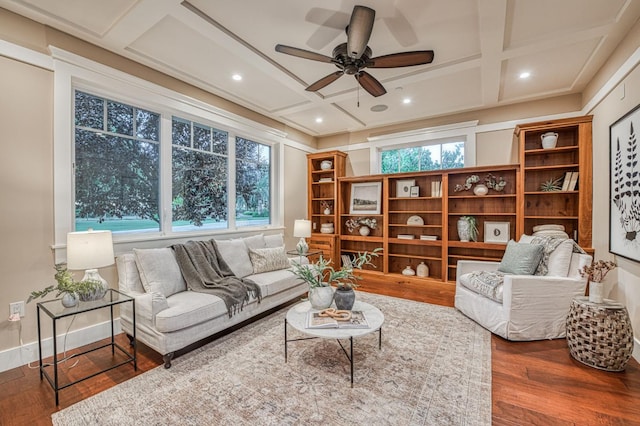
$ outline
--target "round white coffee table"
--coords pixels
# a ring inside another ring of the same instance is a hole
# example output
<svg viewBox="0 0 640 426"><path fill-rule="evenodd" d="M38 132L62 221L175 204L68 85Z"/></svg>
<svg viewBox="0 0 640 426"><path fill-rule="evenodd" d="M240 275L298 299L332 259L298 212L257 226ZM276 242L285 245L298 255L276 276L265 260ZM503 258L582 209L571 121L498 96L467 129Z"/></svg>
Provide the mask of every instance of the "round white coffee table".
<svg viewBox="0 0 640 426"><path fill-rule="evenodd" d="M379 335L379 340L378 345L381 350L382 328L384 321L384 315L378 308L365 302L356 300L352 311L363 311L370 328L334 328L314 329L306 328L308 313L316 310L312 309L310 302L307 301L299 303L290 308L286 315L284 327L285 363L288 359L288 342L307 340L318 338L336 339L350 363L351 388L353 387L354 373L353 338L366 335L377 331ZM291 339L287 337L287 329L288 325L310 337ZM349 353L339 339L349 339Z"/></svg>

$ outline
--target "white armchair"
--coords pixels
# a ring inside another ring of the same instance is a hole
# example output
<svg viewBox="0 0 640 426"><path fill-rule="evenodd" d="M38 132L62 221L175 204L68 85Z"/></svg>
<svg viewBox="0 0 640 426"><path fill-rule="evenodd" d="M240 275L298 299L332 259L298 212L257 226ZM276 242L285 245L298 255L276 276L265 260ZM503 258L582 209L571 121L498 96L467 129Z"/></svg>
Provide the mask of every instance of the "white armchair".
<svg viewBox="0 0 640 426"><path fill-rule="evenodd" d="M584 295L587 279L580 277L579 271L583 266L591 264L592 258L589 254L571 253L566 276L505 275L501 287L493 295L493 299L483 295L471 286L463 284L469 273L476 271L496 271L501 263L495 262L459 260L457 264L455 306L458 310L490 331L506 339L518 341L561 338L565 336L565 323L572 299L577 296ZM553 273L557 273L550 265L549 270Z"/></svg>

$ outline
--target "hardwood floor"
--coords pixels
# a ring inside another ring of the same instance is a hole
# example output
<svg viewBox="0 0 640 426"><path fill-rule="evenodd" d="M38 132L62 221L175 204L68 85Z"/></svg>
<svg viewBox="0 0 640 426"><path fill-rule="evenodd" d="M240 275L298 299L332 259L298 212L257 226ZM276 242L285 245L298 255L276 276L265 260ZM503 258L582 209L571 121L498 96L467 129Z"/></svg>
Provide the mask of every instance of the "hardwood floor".
<svg viewBox="0 0 640 426"><path fill-rule="evenodd" d="M571 358L565 340L530 342L510 342L492 335L492 421L495 426L534 425L640 425L640 365L632 359L623 373L608 373L584 366ZM38 370L25 366L0 373L0 425L50 425L52 413L120 383L162 364L162 356L139 344L137 373L129 366L123 366L60 391L60 407L55 407L54 394L49 384L39 379ZM445 284L435 288L432 294L425 294L424 289L408 286L384 290L382 285L365 285L360 290L451 306L453 302L453 286ZM77 367L66 368L67 374L77 377L106 361L104 353L97 352L81 356ZM117 341L124 346L128 344L126 337L120 334ZM74 365L71 359L67 364Z"/></svg>

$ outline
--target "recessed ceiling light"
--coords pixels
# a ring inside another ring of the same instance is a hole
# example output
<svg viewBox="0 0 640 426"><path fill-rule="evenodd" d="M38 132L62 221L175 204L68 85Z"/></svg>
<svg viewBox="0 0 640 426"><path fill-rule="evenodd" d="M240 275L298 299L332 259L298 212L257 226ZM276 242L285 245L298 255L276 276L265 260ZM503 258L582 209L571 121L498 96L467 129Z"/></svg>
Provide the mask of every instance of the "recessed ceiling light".
<svg viewBox="0 0 640 426"><path fill-rule="evenodd" d="M531 73L527 71L523 71L525 72L521 72L519 76L520 79L526 79L530 77L531 75Z"/></svg>
<svg viewBox="0 0 640 426"><path fill-rule="evenodd" d="M242 76L239 74L234 74L232 77L232 79L236 81L240 81L242 80Z"/></svg>
<svg viewBox="0 0 640 426"><path fill-rule="evenodd" d="M402 104L410 104L411 102L411 98L404 98L402 102L404 103Z"/></svg>
<svg viewBox="0 0 640 426"><path fill-rule="evenodd" d="M388 109L388 106L383 104L378 104L380 105L375 105L370 108L371 111L374 112L380 112L384 111Z"/></svg>
<svg viewBox="0 0 640 426"><path fill-rule="evenodd" d="M321 123L323 122L323 118L319 117L318 116L315 120L316 123Z"/></svg>

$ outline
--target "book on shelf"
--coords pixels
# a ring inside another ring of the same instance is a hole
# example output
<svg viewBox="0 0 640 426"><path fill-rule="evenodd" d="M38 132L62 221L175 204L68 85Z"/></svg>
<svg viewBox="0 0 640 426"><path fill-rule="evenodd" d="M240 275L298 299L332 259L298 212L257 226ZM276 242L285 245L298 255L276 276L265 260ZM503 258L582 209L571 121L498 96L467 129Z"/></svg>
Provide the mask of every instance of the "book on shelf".
<svg viewBox="0 0 640 426"><path fill-rule="evenodd" d="M438 236L436 235L420 235L420 240L424 240L433 241L437 240Z"/></svg>
<svg viewBox="0 0 640 426"><path fill-rule="evenodd" d="M566 172L565 175L562 186L561 190L564 191L568 191L572 175L573 172Z"/></svg>
<svg viewBox="0 0 640 426"><path fill-rule="evenodd" d="M414 235L408 234L398 234L397 237L399 239L414 239L415 237Z"/></svg>
<svg viewBox="0 0 640 426"><path fill-rule="evenodd" d="M330 177L323 177L319 179L318 182L331 182L332 180L332 178Z"/></svg>
<svg viewBox="0 0 640 426"><path fill-rule="evenodd" d="M432 181L431 184L431 196L434 197L442 197L442 185L441 181Z"/></svg>
<svg viewBox="0 0 640 426"><path fill-rule="evenodd" d="M351 311L351 318L347 320L339 320L329 316L321 316L321 311L310 311L307 315L307 321L306 328L311 329L325 329L329 328L352 329L366 329L370 327L365 315L363 311Z"/></svg>
<svg viewBox="0 0 640 426"><path fill-rule="evenodd" d="M571 191L575 191L577 187L578 179L579 172L572 172L571 179L570 181L568 190Z"/></svg>

